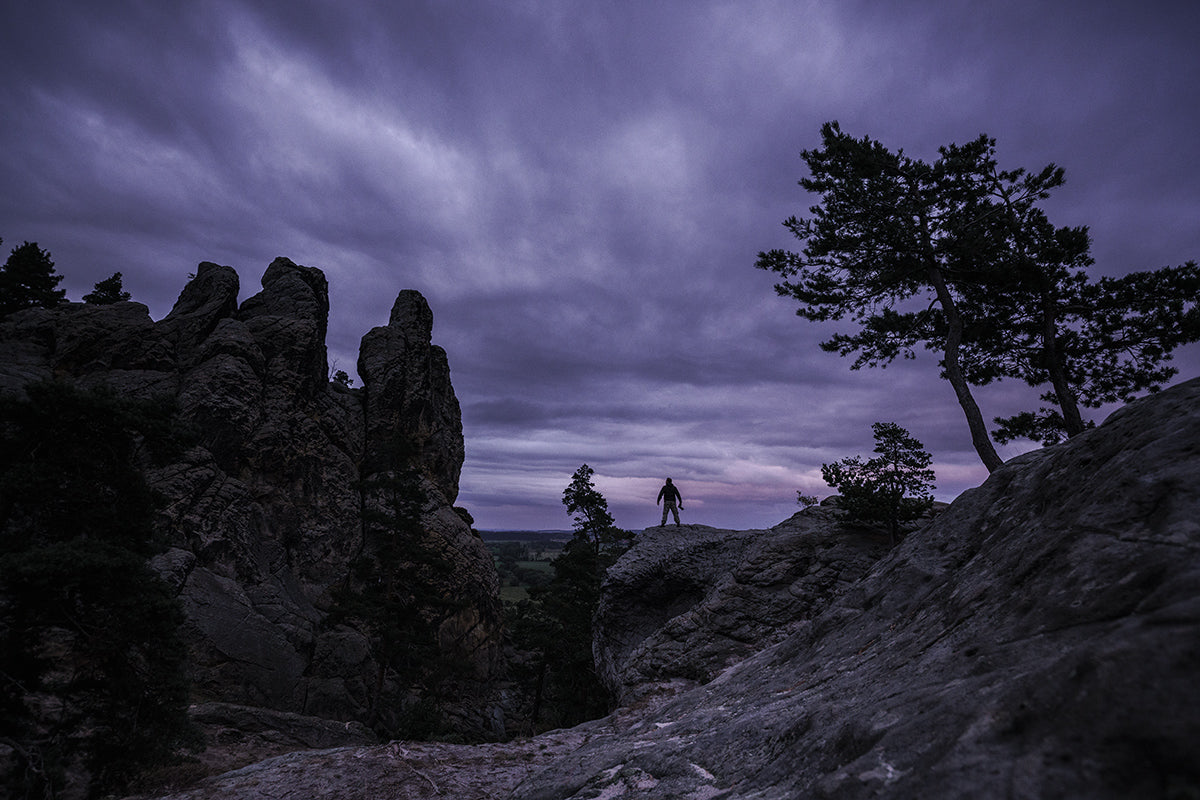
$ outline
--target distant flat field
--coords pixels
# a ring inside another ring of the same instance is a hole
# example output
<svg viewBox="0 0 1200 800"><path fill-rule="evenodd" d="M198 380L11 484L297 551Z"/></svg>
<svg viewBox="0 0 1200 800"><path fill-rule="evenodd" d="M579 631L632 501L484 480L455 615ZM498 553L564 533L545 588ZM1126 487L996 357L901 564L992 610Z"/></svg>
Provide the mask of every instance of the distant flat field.
<svg viewBox="0 0 1200 800"><path fill-rule="evenodd" d="M564 542L570 540L573 535L572 531L564 530L530 531L512 530L510 531L479 531L481 538L486 542L502 542L506 541L529 542Z"/></svg>
<svg viewBox="0 0 1200 800"><path fill-rule="evenodd" d="M505 584L500 587L499 595L502 602L519 602L528 598L527 585L509 586L505 580ZM526 569L549 575L553 575L553 567L549 560L529 561L516 561L517 570Z"/></svg>
<svg viewBox="0 0 1200 800"><path fill-rule="evenodd" d="M503 603L517 603L528 598L528 592L526 588L522 586L501 586L499 593L499 597Z"/></svg>

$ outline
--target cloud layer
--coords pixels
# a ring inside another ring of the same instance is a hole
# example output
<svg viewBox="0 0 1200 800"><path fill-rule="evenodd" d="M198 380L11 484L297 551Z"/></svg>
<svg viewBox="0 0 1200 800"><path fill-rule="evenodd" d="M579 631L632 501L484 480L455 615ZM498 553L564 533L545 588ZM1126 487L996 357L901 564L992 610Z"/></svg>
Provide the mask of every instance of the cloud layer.
<svg viewBox="0 0 1200 800"><path fill-rule="evenodd" d="M814 145L827 119L923 158L985 132L997 138L1002 166L1063 165L1069 182L1046 204L1056 224L1091 225L1098 273L1114 274L1181 263L1200 254L1200 156L1194 142L1200 99L1200 6L1170 3L1152 14L1136 3L979 3L749 2L566 3L543 1L361 3L209 1L186 4L43 2L13 4L1 34L0 231L6 249L29 239L51 251L72 300L115 271L157 319L165 314L199 260L238 268L248 295L275 255L323 269L331 282L330 359L352 373L361 334L385 321L398 290L415 287L428 297L463 409L467 451L460 499L483 528L568 528L560 494L580 463L591 465L620 525L634 529L658 522L653 497L667 474L682 488L689 521L736 528L768 527L796 511L795 491L824 495L820 464L871 449L871 422L898 421L934 452L940 497L947 500L984 477L951 392L929 358L857 374L816 345L831 330L801 321L753 264L758 250L793 246L780 221L812 204L799 188L801 150ZM1035 405L1037 391L1006 383L979 393L989 418ZM1196 346L1178 354L1183 379L1200 373Z"/></svg>

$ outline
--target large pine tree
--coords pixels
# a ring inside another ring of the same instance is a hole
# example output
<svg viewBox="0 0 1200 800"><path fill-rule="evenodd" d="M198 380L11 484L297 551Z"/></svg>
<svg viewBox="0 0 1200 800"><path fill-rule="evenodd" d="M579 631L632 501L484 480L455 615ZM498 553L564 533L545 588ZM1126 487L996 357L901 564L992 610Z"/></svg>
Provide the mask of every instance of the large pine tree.
<svg viewBox="0 0 1200 800"><path fill-rule="evenodd" d="M804 245L799 252L776 250L759 253L756 266L782 276L776 292L799 301L798 315L814 321L852 320L858 330L837 332L820 346L843 355L856 354L852 368L886 365L898 358L912 358L919 346L939 352L941 373L951 383L967 421L974 447L989 471L1002 464L970 387L1014 377L1047 390L1042 397L1055 406L1000 421L999 439L1023 436L1050 441L1082 432L1088 425L1079 410L1154 390L1175 374L1166 363L1175 347L1200 339L1200 270L1193 264L1095 281L1086 272L1092 262L1087 228L1054 227L1039 204L1064 182L1063 169L1051 164L1038 171L999 169L994 140L984 135L964 145L946 145L932 164L913 158L869 138L855 139L829 122L821 129L822 147L801 152L811 174L799 185L820 197L807 218L790 217L783 224Z"/></svg>

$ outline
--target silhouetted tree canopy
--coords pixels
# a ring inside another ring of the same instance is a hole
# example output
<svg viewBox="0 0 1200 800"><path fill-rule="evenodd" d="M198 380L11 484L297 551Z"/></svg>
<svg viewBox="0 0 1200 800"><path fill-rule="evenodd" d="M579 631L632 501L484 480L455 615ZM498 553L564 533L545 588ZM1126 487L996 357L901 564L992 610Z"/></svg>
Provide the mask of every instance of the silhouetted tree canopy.
<svg viewBox="0 0 1200 800"><path fill-rule="evenodd" d="M51 307L65 301L65 291L57 288L63 276L55 274L54 264L48 251L42 250L36 243L26 242L12 250L6 262L0 270L0 318L23 309L35 307Z"/></svg>
<svg viewBox="0 0 1200 800"><path fill-rule="evenodd" d="M1090 280L1082 276L1060 283L1052 295L1048 291L1039 296L1013 294L998 315L1007 314L1008 324L995 326L997 340L981 351L981 364L991 358L996 373L1020 378L1032 386L1051 385L1040 397L1048 406L997 420L996 439L1002 443L1023 437L1052 445L1093 425L1083 418L1079 408L1098 408L1107 403L1128 402L1141 393L1156 391L1179 372L1171 363L1174 348L1200 339L1200 270L1193 261L1183 265ZM1022 313L1022 308L1042 309L1039 317ZM1052 322L1056 325L1053 335L1048 332Z"/></svg>
<svg viewBox="0 0 1200 800"><path fill-rule="evenodd" d="M963 370L962 349L967 326L954 285L986 271L991 253L979 253L971 260L964 210L977 190L971 178L991 153L993 143L984 136L966 145L944 147L933 165L890 150L869 138L853 139L833 121L822 126L822 148L801 152L812 176L799 181L802 187L822 197L806 220L792 216L783 223L805 246L800 253L777 250L760 253L756 267L776 272L785 279L775 286L778 293L799 300L798 315L817 322L850 318L861 326L855 334L838 333L820 346L843 355L858 353L852 367L886 365L898 357L913 358L916 345L935 342L942 352L942 366L967 419L974 446L990 471L1002 463L988 436L985 423ZM1042 178L1047 183L1053 180L1052 172Z"/></svg>
<svg viewBox="0 0 1200 800"><path fill-rule="evenodd" d="M562 501L568 512L573 515L574 538L591 545L598 555L606 547L610 547L622 539L624 532L615 527L614 520L609 511L607 501L595 487L593 483L594 470L585 463L573 474L571 484L564 490Z"/></svg>
<svg viewBox="0 0 1200 800"><path fill-rule="evenodd" d="M878 422L872 426L876 456L864 462L860 456L849 457L830 464L823 464L821 469L824 480L841 494L841 504L851 519L886 526L894 543L901 524L918 518L931 507L934 472L930 467L933 459L921 443L898 424Z"/></svg>
<svg viewBox="0 0 1200 800"><path fill-rule="evenodd" d="M96 283L92 292L83 296L83 302L93 304L110 304L131 299L130 292L124 291L122 284L122 272L117 272L108 278Z"/></svg>
<svg viewBox="0 0 1200 800"><path fill-rule="evenodd" d="M783 223L804 245L800 253L780 250L759 253L756 266L782 276L776 292L799 301L798 315L814 321L853 320L858 330L836 333L820 346L843 355L856 354L852 367L885 366L900 357L912 359L918 346L939 351L942 375L950 382L966 418L974 447L990 471L1001 464L970 388L1007 377L1050 388L1044 396L1057 407L1001 420L1000 439L1025 436L1046 440L1085 429L1079 406L1091 407L1157 388L1175 372L1164 364L1174 347L1200 338L1196 300L1200 277L1194 264L1092 282L1085 270L1092 262L1087 228L1053 227L1038 204L1064 182L1063 169L1051 164L1036 172L999 169L995 156L995 140L983 135L965 145L946 145L932 164L914 159L868 138L852 139L834 121L821 127L822 147L801 152L811 174L799 185L821 197L805 220L792 216Z"/></svg>

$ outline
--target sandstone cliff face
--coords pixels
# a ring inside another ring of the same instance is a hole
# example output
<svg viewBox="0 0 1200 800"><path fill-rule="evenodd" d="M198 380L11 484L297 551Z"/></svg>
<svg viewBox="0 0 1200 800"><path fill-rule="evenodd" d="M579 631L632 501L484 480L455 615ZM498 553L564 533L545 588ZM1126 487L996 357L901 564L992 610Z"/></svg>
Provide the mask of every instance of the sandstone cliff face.
<svg viewBox="0 0 1200 800"><path fill-rule="evenodd" d="M929 524L883 554L872 538L842 531L828 510L809 510L768 531L740 532L693 528L650 530L612 570L595 648L605 675L630 702L605 719L507 746L462 750L447 746L366 747L298 753L212 779L176 798L251 798L277 789L327 797L586 798L671 798L769 800L791 798L1183 798L1200 793L1194 743L1200 740L1200 484L1200 380L1193 380L1121 409L1097 430L1011 461Z"/></svg>
<svg viewBox="0 0 1200 800"><path fill-rule="evenodd" d="M0 391L18 391L30 380L65 376L87 386L104 385L131 397L174 397L181 416L197 429L200 442L181 459L149 474L150 482L167 500L158 523L173 545L155 564L179 590L186 612L198 698L352 721L364 717L375 669L363 638L353 631L323 627L331 585L342 579L363 541L361 480L383 470L418 469L426 498L422 526L430 548L454 564L443 590L462 607L442 628L442 649L472 664L475 679L486 683L499 666L500 605L491 556L453 507L463 456L461 420L444 351L431 344L432 313L418 292L401 292L387 324L364 335L360 358L361 390L330 383L324 342L329 307L327 282L321 271L278 258L266 269L259 292L238 305L239 280L233 269L203 262L167 317L154 323L142 304L82 305L24 311L0 324ZM406 442L403 458L388 457L389 443ZM482 713L462 725L484 726Z"/></svg>

